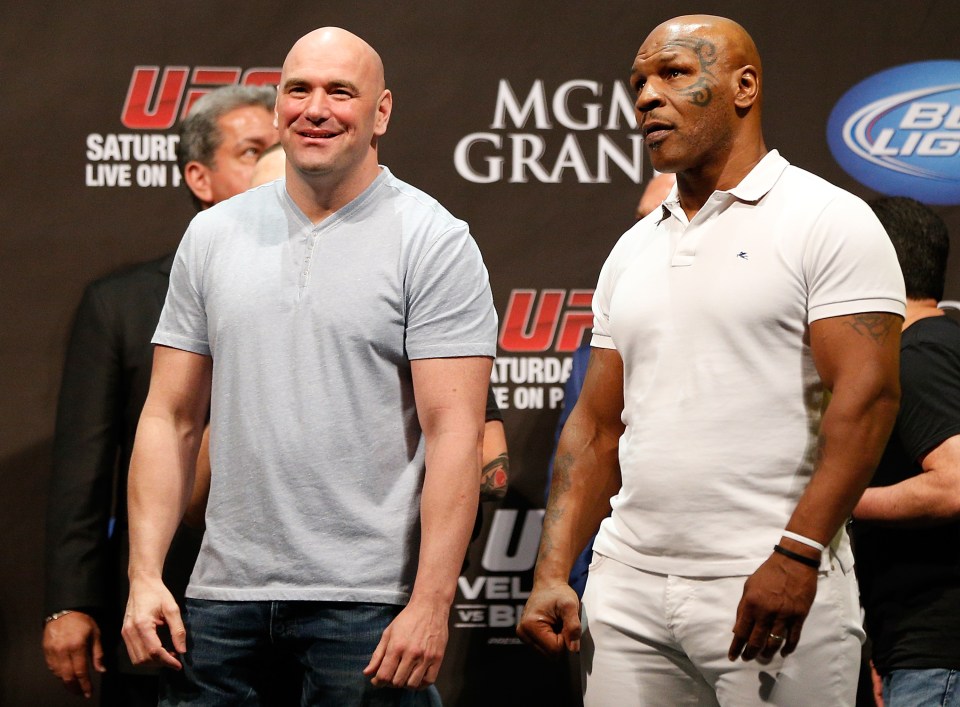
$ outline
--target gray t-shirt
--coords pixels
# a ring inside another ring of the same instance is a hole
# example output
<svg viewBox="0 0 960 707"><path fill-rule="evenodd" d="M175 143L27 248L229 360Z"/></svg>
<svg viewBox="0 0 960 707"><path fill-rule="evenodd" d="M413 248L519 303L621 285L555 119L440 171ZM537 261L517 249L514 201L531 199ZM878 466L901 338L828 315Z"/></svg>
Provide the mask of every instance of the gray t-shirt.
<svg viewBox="0 0 960 707"><path fill-rule="evenodd" d="M222 600L319 600L406 603L415 577L419 550L419 503L424 470L424 443L416 413L410 359L495 355L497 323L486 270L466 224L450 215L439 203L382 168L379 176L360 196L318 225L313 225L288 196L283 179L252 189L197 215L184 236L171 273L170 290L153 342L213 357L211 440L212 482L206 516L207 533L186 596Z"/></svg>

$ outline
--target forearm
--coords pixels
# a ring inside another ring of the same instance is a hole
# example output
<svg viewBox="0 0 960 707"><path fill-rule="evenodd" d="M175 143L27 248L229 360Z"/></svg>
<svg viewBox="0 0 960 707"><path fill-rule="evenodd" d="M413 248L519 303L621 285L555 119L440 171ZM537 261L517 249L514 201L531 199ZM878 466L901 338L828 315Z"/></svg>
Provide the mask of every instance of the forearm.
<svg viewBox="0 0 960 707"><path fill-rule="evenodd" d="M949 483L933 474L926 473L916 476L894 485L867 489L853 511L855 520L904 525L913 525L917 526L932 525L954 521L960 517L960 500L955 485Z"/></svg>
<svg viewBox="0 0 960 707"><path fill-rule="evenodd" d="M506 494L509 481L509 460L503 423L498 420L487 420L484 427L481 462L480 501L494 501L502 499Z"/></svg>
<svg viewBox="0 0 960 707"><path fill-rule="evenodd" d="M951 435L929 450L919 459L921 472L898 483L882 487L868 488L852 513L855 519L865 521L899 525L926 526L952 522L960 519L960 435Z"/></svg>
<svg viewBox="0 0 960 707"><path fill-rule="evenodd" d="M619 431L605 431L587 422L574 411L561 436L554 464L553 476L545 514L535 574L535 581L566 581L577 557L610 511L610 498L618 492L621 484L618 454Z"/></svg>
<svg viewBox="0 0 960 707"><path fill-rule="evenodd" d="M130 543L130 561L129 570L131 578L139 574L160 577L168 548L190 499L194 483L195 465L203 430L202 421L157 413L145 408L137 433L128 482L128 508Z"/></svg>
<svg viewBox="0 0 960 707"><path fill-rule="evenodd" d="M787 525L787 529L827 545L850 515L872 476L894 424L898 403L898 389L894 386L882 389L865 402L839 391L832 397L822 422L816 466L812 477Z"/></svg>
<svg viewBox="0 0 960 707"><path fill-rule="evenodd" d="M428 438L426 452L426 471L421 500L421 542L418 569L411 601L427 600L438 602L447 608L453 602L457 581L476 515L479 493L479 441L481 432L479 426L474 430L452 431L440 434L433 440Z"/></svg>
<svg viewBox="0 0 960 707"><path fill-rule="evenodd" d="M205 426L201 439L200 450L197 457L191 497L183 516L183 523L191 528L200 529L205 528L205 511L208 500L212 473L209 448L209 426Z"/></svg>

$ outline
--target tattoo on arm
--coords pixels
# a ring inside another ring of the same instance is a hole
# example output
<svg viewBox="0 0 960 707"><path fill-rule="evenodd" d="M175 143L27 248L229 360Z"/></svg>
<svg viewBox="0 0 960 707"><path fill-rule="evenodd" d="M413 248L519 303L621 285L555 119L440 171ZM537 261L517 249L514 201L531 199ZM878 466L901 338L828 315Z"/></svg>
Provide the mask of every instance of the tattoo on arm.
<svg viewBox="0 0 960 707"><path fill-rule="evenodd" d="M569 453L559 454L555 459L549 497L544 515L540 549L541 553L549 553L553 547L550 531L551 527L563 517L564 511L558 502L563 495L570 490L572 484L570 470L574 460L573 455Z"/></svg>
<svg viewBox="0 0 960 707"><path fill-rule="evenodd" d="M813 472L815 473L820 467L825 455L826 439L822 433L818 435L817 444L814 456L814 463Z"/></svg>
<svg viewBox="0 0 960 707"><path fill-rule="evenodd" d="M555 460L549 500L548 501L548 506L557 498L568 491L571 487L571 481L570 468L574 461L573 455L569 453L565 453L557 456Z"/></svg>
<svg viewBox="0 0 960 707"><path fill-rule="evenodd" d="M509 474L509 459L508 454L504 452L485 465L481 472L480 494L481 500L495 500L503 497L506 493Z"/></svg>
<svg viewBox="0 0 960 707"><path fill-rule="evenodd" d="M854 331L863 336L868 336L879 344L884 344L895 326L899 327L899 323L895 317L888 314L872 312L855 315L847 323Z"/></svg>

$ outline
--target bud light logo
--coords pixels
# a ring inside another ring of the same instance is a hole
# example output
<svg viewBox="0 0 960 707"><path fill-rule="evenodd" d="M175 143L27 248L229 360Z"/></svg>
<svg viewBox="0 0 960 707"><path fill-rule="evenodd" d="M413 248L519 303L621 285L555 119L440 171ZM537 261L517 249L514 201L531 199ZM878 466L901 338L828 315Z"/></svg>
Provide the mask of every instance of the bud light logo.
<svg viewBox="0 0 960 707"><path fill-rule="evenodd" d="M845 171L863 184L883 194L908 196L929 204L960 204L960 61L925 61L900 66L877 73L853 87L839 101L832 111L828 125L828 142L833 156Z"/></svg>

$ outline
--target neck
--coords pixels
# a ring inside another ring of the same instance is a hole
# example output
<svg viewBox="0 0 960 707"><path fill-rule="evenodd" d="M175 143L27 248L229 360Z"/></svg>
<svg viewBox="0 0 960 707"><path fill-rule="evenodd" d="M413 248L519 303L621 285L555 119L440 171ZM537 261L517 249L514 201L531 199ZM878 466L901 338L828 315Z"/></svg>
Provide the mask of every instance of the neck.
<svg viewBox="0 0 960 707"><path fill-rule="evenodd" d="M380 168L375 158L366 162L345 179L341 176L304 174L298 171L288 163L286 177L286 188L292 199L308 218L316 225L349 203L363 192L380 174Z"/></svg>
<svg viewBox="0 0 960 707"><path fill-rule="evenodd" d="M937 300L933 299L929 299L917 300L908 298L906 302L906 307L905 318L902 326L902 330L906 330L912 324L921 319L944 315L943 310L939 309L937 305Z"/></svg>
<svg viewBox="0 0 960 707"><path fill-rule="evenodd" d="M728 190L738 185L763 158L768 152L761 134L747 144L739 144L743 141L735 141L721 160L701 167L682 171L677 174L678 189L681 205L690 220L694 217L714 192L718 190Z"/></svg>

